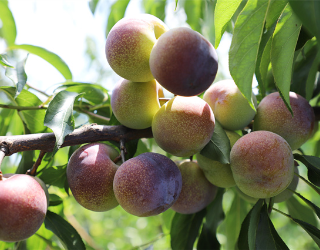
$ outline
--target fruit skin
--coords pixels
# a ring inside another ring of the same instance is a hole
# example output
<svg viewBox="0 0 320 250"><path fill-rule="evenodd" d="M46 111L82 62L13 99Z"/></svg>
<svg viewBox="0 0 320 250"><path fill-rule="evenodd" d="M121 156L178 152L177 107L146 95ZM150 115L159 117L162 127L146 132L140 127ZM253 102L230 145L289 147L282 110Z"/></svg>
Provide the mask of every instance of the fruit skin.
<svg viewBox="0 0 320 250"><path fill-rule="evenodd" d="M178 166L182 176L182 189L180 194L176 202L172 205L171 209L179 213L184 214L190 214L195 213L201 210L206 207L209 203L213 201L216 195L217 191L217 187L210 183L206 178L203 172L196 161L185 160Z"/></svg>
<svg viewBox="0 0 320 250"><path fill-rule="evenodd" d="M47 200L46 195L40 184L31 176L23 174L15 174L7 178L3 178L0 182L0 241L11 242L21 241L30 237L38 230L44 221L47 209Z"/></svg>
<svg viewBox="0 0 320 250"><path fill-rule="evenodd" d="M231 169L230 164L224 164L217 161L215 161L204 156L197 152L196 156L199 166L203 171L208 181L215 185L219 187L227 188L232 187L236 185L233 176ZM231 148L233 146L237 140L241 137L240 135L233 131L227 131L228 130L225 131L230 141Z"/></svg>
<svg viewBox="0 0 320 250"><path fill-rule="evenodd" d="M81 147L74 152L70 158L67 167L67 178L69 185L74 197L78 203L87 209L98 212L105 211L112 209L118 205L113 190L113 179L118 167L113 161L119 154L115 149L108 145L101 143L90 143Z"/></svg>
<svg viewBox="0 0 320 250"><path fill-rule="evenodd" d="M158 38L169 29L167 27L162 21L156 17L148 14L144 14L137 17L126 17L117 22L110 31L107 37L105 51L107 60L112 69L120 76L126 79L137 82L146 82L155 79L151 73L149 65L149 59L151 51Z"/></svg>
<svg viewBox="0 0 320 250"><path fill-rule="evenodd" d="M212 83L215 79L218 67L218 59L217 54L212 44L199 33L187 27L180 27L171 29L165 33L159 38L151 52L150 57L150 69L155 79L166 89L176 95L187 96L194 96L199 94L206 90Z"/></svg>
<svg viewBox="0 0 320 250"><path fill-rule="evenodd" d="M113 185L116 198L123 209L129 213L136 216L143 217L151 216L159 214L167 210L177 199L181 191L182 183L181 173L176 165L172 160L165 156L160 154L147 152L149 153L144 153L128 160L120 166L115 176Z"/></svg>
<svg viewBox="0 0 320 250"><path fill-rule="evenodd" d="M112 110L115 116L120 123L127 127L134 129L143 129L147 128L151 126L153 117L160 108L160 104L158 98L159 86L155 80L152 80L148 82L133 82L125 79L121 79L117 84L114 89L112 93L111 100L111 104Z"/></svg>
<svg viewBox="0 0 320 250"><path fill-rule="evenodd" d="M293 179L294 171L294 161L291 149L288 143L280 136L274 133L267 131L256 131L242 136L233 146L230 154L231 168L235 182L242 192L254 198L269 198L274 196L286 189Z"/></svg>
<svg viewBox="0 0 320 250"><path fill-rule="evenodd" d="M176 156L187 157L197 153L208 143L212 136L214 130L215 122L214 116L209 105L199 97L188 97L176 96L161 107L155 115L152 124L152 130L155 141L162 149L171 154Z"/></svg>
<svg viewBox="0 0 320 250"><path fill-rule="evenodd" d="M252 108L245 97L242 94L232 79L228 79L217 82L211 85L205 92L203 98L211 107L217 121L219 121L223 128L230 130L240 130L247 126L251 122L254 117L256 112ZM252 100L256 107L257 106L255 94L252 94Z"/></svg>
<svg viewBox="0 0 320 250"><path fill-rule="evenodd" d="M301 96L293 92L289 92L290 103L293 113L293 117L285 105L278 92L274 92L263 98L257 109L257 113L254 119L253 128L256 131L261 130L265 130L273 132L283 137L289 144L293 150L297 149L311 137L314 125L315 118L313 110L307 100Z"/></svg>

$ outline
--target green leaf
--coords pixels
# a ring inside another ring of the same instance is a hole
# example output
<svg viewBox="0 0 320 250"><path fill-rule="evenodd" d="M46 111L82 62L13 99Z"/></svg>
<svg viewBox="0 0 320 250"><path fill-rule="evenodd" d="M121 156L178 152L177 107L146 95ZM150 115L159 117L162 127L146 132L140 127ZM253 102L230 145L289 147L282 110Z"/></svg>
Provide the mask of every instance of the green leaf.
<svg viewBox="0 0 320 250"><path fill-rule="evenodd" d="M50 195L50 199L49 206L55 206L59 205L63 203L63 201L58 195L54 194L50 194L49 197Z"/></svg>
<svg viewBox="0 0 320 250"><path fill-rule="evenodd" d="M0 17L2 24L2 31L3 37L6 41L9 46L15 43L16 36L17 34L15 22L14 18L11 11L8 6L8 2L6 1L0 1Z"/></svg>
<svg viewBox="0 0 320 250"><path fill-rule="evenodd" d="M40 173L39 178L45 182L46 184L56 186L60 188L64 188L65 180L67 179L66 174L66 172L67 164L60 166L54 166L43 169Z"/></svg>
<svg viewBox="0 0 320 250"><path fill-rule="evenodd" d="M202 224L203 219L206 214L206 208L194 214L182 214L176 213L172 221L171 230L171 246L172 250L182 250L180 249L188 250L192 250L195 241L198 236L200 228Z"/></svg>
<svg viewBox="0 0 320 250"><path fill-rule="evenodd" d="M271 0L270 7L269 7L266 19L266 29L267 29L271 28L274 23L278 20L282 12L288 3L288 0Z"/></svg>
<svg viewBox="0 0 320 250"><path fill-rule="evenodd" d="M271 59L270 55L271 51L272 37L270 37L264 49L261 57L260 66L260 75L262 83L263 84L259 84L259 86L264 86L261 88L266 89L267 89L268 85L268 77L269 67L271 67Z"/></svg>
<svg viewBox="0 0 320 250"><path fill-rule="evenodd" d="M313 239L316 244L320 247L320 230L314 226L307 223L303 221L293 218L291 218L291 219L302 227Z"/></svg>
<svg viewBox="0 0 320 250"><path fill-rule="evenodd" d="M294 154L294 158L299 161L303 163L308 169L308 177L309 181L316 185L316 186L320 186L320 158L313 156L302 155L298 154Z"/></svg>
<svg viewBox="0 0 320 250"><path fill-rule="evenodd" d="M256 241L256 237L257 229L260 217L261 207L262 209L263 200L260 199L254 206L247 215L242 224L238 240L238 248L241 249L255 250Z"/></svg>
<svg viewBox="0 0 320 250"><path fill-rule="evenodd" d="M320 208L313 203L309 200L304 197L300 194L296 192L294 193L303 200L315 213L320 220Z"/></svg>
<svg viewBox="0 0 320 250"><path fill-rule="evenodd" d="M27 75L25 71L25 65L28 57L27 55L26 59L25 59L17 64L16 71L17 69L17 75L18 81L16 85L17 91L16 89L15 99L20 94L24 87L27 81Z"/></svg>
<svg viewBox="0 0 320 250"><path fill-rule="evenodd" d="M235 194L234 198L231 205L230 209L227 211L225 219L219 228L219 231L226 236L227 239L225 247L227 249L235 249L235 248L242 224L249 210L248 207L248 203L239 196L237 192L234 192Z"/></svg>
<svg viewBox="0 0 320 250"><path fill-rule="evenodd" d="M229 164L230 162L230 154L231 148L229 139L226 133L218 121L216 119L215 123L215 127L213 135L208 144L201 150L200 154L201 154L206 157L213 160L218 161L224 164Z"/></svg>
<svg viewBox="0 0 320 250"><path fill-rule="evenodd" d="M22 49L40 57L46 61L58 70L66 80L72 79L72 74L69 68L65 62L57 55L52 52L47 50L44 48L32 45L24 44L20 45L12 45L8 48L9 50Z"/></svg>
<svg viewBox="0 0 320 250"><path fill-rule="evenodd" d="M317 221L313 211L312 210L312 209L307 206L303 205L293 196L287 200L285 201L288 209L289 214L293 217L306 222L312 225L317 226Z"/></svg>
<svg viewBox="0 0 320 250"><path fill-rule="evenodd" d="M187 22L193 30L197 31L201 33L201 21L203 17L202 10L204 1L194 0L185 0L184 3L184 9L187 16Z"/></svg>
<svg viewBox="0 0 320 250"><path fill-rule="evenodd" d="M94 14L97 6L99 2L99 0L90 0L89 5L90 11L91 9L92 14Z"/></svg>
<svg viewBox="0 0 320 250"><path fill-rule="evenodd" d="M217 194L214 200L208 205L206 209L207 211L205 221L202 228L201 233L198 240L197 247L198 250L213 249L220 249L220 244L216 237L217 228L221 221L223 221L223 220L225 216L223 211L222 202L224 191L224 189L220 188L219 188L217 192Z"/></svg>
<svg viewBox="0 0 320 250"><path fill-rule="evenodd" d="M165 12L166 0L143 0L143 6L146 13L153 15L159 18L163 21L164 21L165 16Z"/></svg>
<svg viewBox="0 0 320 250"><path fill-rule="evenodd" d="M320 41L320 1L318 0L299 1L293 0L289 0L289 2L294 12L302 22L305 28L314 36L316 36L318 41ZM320 45L318 42L319 48L320 50Z"/></svg>
<svg viewBox="0 0 320 250"><path fill-rule="evenodd" d="M15 111L16 110L10 109L1 109L0 114L1 119L0 120L0 136L5 136L7 134L9 126L10 126L10 122L12 122L12 118Z"/></svg>
<svg viewBox="0 0 320 250"><path fill-rule="evenodd" d="M232 18L234 14L238 8L242 0L231 0L227 1L223 0L217 0L217 1L214 14L215 34L215 48L218 48L221 38L224 33L226 29L228 24Z"/></svg>
<svg viewBox="0 0 320 250"><path fill-rule="evenodd" d="M64 247L69 250L70 249L85 250L85 246L81 238L81 237L75 229L65 220L60 216L48 210L44 222L47 229L52 231L60 240Z"/></svg>
<svg viewBox="0 0 320 250"><path fill-rule="evenodd" d="M258 225L256 239L256 244L255 249L262 249L260 250L266 249L270 250L274 249L276 250L289 249L287 246L278 234L273 225L269 217L266 204L264 204L261 210L260 216L260 220Z"/></svg>
<svg viewBox="0 0 320 250"><path fill-rule="evenodd" d="M50 128L54 132L56 139L56 148L60 148L64 141L65 136L72 132L74 130L73 109L73 104L75 100L79 95L78 93L70 92L66 91L62 91L57 94L49 104L45 117L44 121L44 125Z"/></svg>
<svg viewBox="0 0 320 250"><path fill-rule="evenodd" d="M272 42L271 49L271 61L274 78L279 92L286 105L291 113L293 114L290 104L289 95L291 81L292 75L293 61L295 49L301 27L301 23L297 17L293 13L289 5L287 5L280 18L275 29Z"/></svg>
<svg viewBox="0 0 320 250"><path fill-rule="evenodd" d="M111 29L119 20L123 18L127 7L130 1L131 0L117 0L111 7L110 13L108 19L106 31L106 36L107 36Z"/></svg>
<svg viewBox="0 0 320 250"><path fill-rule="evenodd" d="M14 68L14 66L9 63L6 58L6 55L2 54L0 54L0 64L6 67Z"/></svg>
<svg viewBox="0 0 320 250"><path fill-rule="evenodd" d="M231 75L239 89L248 101L253 109L256 110L252 99L252 83L255 70L258 53L258 51L267 12L271 0L266 1L254 0L249 0L243 10L239 15L235 24L234 32L229 53L229 67Z"/></svg>
<svg viewBox="0 0 320 250"><path fill-rule="evenodd" d="M320 51L319 49L314 60L311 66L306 83L306 98L309 102L312 97L315 83L317 79L316 78L316 77L320 63Z"/></svg>

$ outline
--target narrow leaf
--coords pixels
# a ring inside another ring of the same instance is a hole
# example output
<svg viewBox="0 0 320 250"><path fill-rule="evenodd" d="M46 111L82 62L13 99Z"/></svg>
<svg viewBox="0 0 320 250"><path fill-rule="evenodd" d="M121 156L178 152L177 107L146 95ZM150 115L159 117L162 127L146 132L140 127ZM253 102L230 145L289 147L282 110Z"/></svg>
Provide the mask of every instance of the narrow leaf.
<svg viewBox="0 0 320 250"><path fill-rule="evenodd" d="M271 60L273 73L277 88L286 105L292 114L292 110L290 105L289 94L292 75L292 68L295 49L301 27L301 23L297 17L293 13L291 9L290 5L287 5L282 14L278 22L274 32L271 48Z"/></svg>
<svg viewBox="0 0 320 250"><path fill-rule="evenodd" d="M11 11L8 6L8 2L6 1L0 1L0 17L2 24L2 31L3 37L6 41L9 46L15 43L16 36L17 34L15 22L14 18Z"/></svg>
<svg viewBox="0 0 320 250"><path fill-rule="evenodd" d="M307 223L303 221L293 218L291 218L291 219L302 227L313 239L316 244L320 247L320 230L314 226Z"/></svg>
<svg viewBox="0 0 320 250"><path fill-rule="evenodd" d="M278 20L282 12L288 3L288 0L271 0L270 6L267 14L266 21L266 29L267 29L271 28L274 23Z"/></svg>
<svg viewBox="0 0 320 250"><path fill-rule="evenodd" d="M65 220L60 216L50 211L47 211L46 217L44 222L47 229L52 231L60 240L64 247L69 250L70 249L84 250L86 249L81 237L75 229Z"/></svg>
<svg viewBox="0 0 320 250"><path fill-rule="evenodd" d="M234 32L229 53L229 65L230 73L235 82L242 93L248 101L255 111L255 107L251 97L252 95L252 83L255 70L258 53L258 51L267 12L271 0L266 1L254 0L248 0L247 4L239 15L235 24Z"/></svg>
<svg viewBox="0 0 320 250"><path fill-rule="evenodd" d="M201 19L203 18L202 13L202 6L204 2L205 1L193 0L186 0L188 1L184 1L184 9L187 16L187 22L193 30L195 30L201 33Z"/></svg>
<svg viewBox="0 0 320 250"><path fill-rule="evenodd" d="M317 74L320 63L320 51L319 49L317 54L311 66L308 76L306 84L306 99L309 101L312 97Z"/></svg>
<svg viewBox="0 0 320 250"><path fill-rule="evenodd" d="M41 47L25 44L21 44L23 45L12 45L7 49L13 50L18 49L22 49L40 57L49 63L59 71L65 79L72 79L72 74L69 68L65 62L57 55L52 52L45 49Z"/></svg>
<svg viewBox="0 0 320 250"><path fill-rule="evenodd" d="M217 1L214 14L215 34L215 47L216 49L219 45L220 41L226 29L228 24L232 18L234 14L238 8L242 0L231 0L227 1L223 0L217 0Z"/></svg>
<svg viewBox="0 0 320 250"><path fill-rule="evenodd" d="M304 155L294 154L294 158L299 161L303 163L308 169L308 178L311 182L317 186L320 186L320 158L313 156L308 156Z"/></svg>
<svg viewBox="0 0 320 250"><path fill-rule="evenodd" d="M230 154L231 148L229 139L226 133L222 127L216 119L215 123L215 127L213 135L211 139L207 145L202 149L200 153L208 158L213 160L218 161L224 164L229 164L230 162Z"/></svg>
<svg viewBox="0 0 320 250"><path fill-rule="evenodd" d="M54 194L51 194L49 195L50 199L49 206L55 206L59 205L63 203L63 201L58 195Z"/></svg>
<svg viewBox="0 0 320 250"><path fill-rule="evenodd" d="M171 248L174 250L182 250L180 249L188 250L192 250L195 241L198 236L199 232L203 219L206 214L206 209L204 209L194 214L182 214L176 213L172 221L171 230Z"/></svg>
<svg viewBox="0 0 320 250"><path fill-rule="evenodd" d="M313 203L309 200L304 197L300 194L296 192L294 193L303 200L315 213L320 220L320 208Z"/></svg>
<svg viewBox="0 0 320 250"><path fill-rule="evenodd" d="M145 10L146 13L153 15L159 18L163 21L164 21L165 16L165 12L166 0L143 0L143 6Z"/></svg>
<svg viewBox="0 0 320 250"><path fill-rule="evenodd" d="M72 132L74 129L74 122L72 112L73 114L73 104L75 100L79 95L78 93L70 92L66 91L62 91L57 94L49 104L45 117L44 121L44 125L50 128L54 132L56 139L56 147L59 148L63 144L65 136Z"/></svg>
<svg viewBox="0 0 320 250"><path fill-rule="evenodd" d="M0 64L6 67L14 68L14 66L10 64L7 60L5 55L4 54L0 54Z"/></svg>
<svg viewBox="0 0 320 250"><path fill-rule="evenodd" d="M25 66L28 56L27 56L25 60L22 61L17 64L17 75L18 81L16 85L17 90L16 91L15 98L20 94L24 87L27 81L27 75L25 71Z"/></svg>
<svg viewBox="0 0 320 250"><path fill-rule="evenodd" d="M107 36L111 29L119 20L123 18L127 7L130 1L131 0L117 0L111 7L110 13L108 19L106 31L106 36Z"/></svg>
<svg viewBox="0 0 320 250"><path fill-rule="evenodd" d="M262 83L264 89L267 89L268 83L268 77L269 67L271 67L271 59L270 55L271 51L272 37L270 37L265 47L261 57L260 68L260 75Z"/></svg>

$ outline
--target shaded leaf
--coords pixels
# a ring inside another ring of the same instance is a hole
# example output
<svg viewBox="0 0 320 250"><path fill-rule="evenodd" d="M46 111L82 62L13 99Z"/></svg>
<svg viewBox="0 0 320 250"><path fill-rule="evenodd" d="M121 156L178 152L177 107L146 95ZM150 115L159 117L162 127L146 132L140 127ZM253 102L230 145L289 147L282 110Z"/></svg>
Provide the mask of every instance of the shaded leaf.
<svg viewBox="0 0 320 250"><path fill-rule="evenodd" d="M227 1L223 0L217 0L217 1L214 14L215 34L215 47L216 49L219 45L220 41L226 29L228 24L232 18L234 14L238 8L242 0L231 0Z"/></svg>
<svg viewBox="0 0 320 250"><path fill-rule="evenodd" d="M244 8L239 15L235 24L234 31L229 53L229 65L230 73L232 77L239 89L248 101L253 109L256 110L252 99L252 86L253 76L255 71L258 52L260 42L263 31L264 24L269 4L271 0L265 1L253 0L249 0Z"/></svg>
<svg viewBox="0 0 320 250"><path fill-rule="evenodd" d="M19 163L18 168L17 168L15 173L18 174L26 174L27 171L32 168L32 167L34 163L34 158L35 152L33 151L26 151L22 152L22 157Z"/></svg>
<svg viewBox="0 0 320 250"><path fill-rule="evenodd" d="M292 68L295 49L301 27L301 23L297 17L293 13L289 5L287 5L280 18L276 26L273 37L272 41L271 50L271 60L273 73L276 84L278 90L280 95L284 101L290 112L293 113L290 105L289 94L292 75Z"/></svg>
<svg viewBox="0 0 320 250"><path fill-rule="evenodd" d="M44 48L32 45L24 44L20 45L12 45L7 49L13 50L18 49L22 49L28 51L28 52L38 56L45 60L59 71L65 79L72 79L72 74L68 66L67 65L59 56L52 52L47 50Z"/></svg>
<svg viewBox="0 0 320 250"><path fill-rule="evenodd" d="M66 175L66 171L67 165L63 165L61 166L54 166L43 169L40 173L39 178L45 182L46 184L56 186L60 188L64 188L65 182L67 178Z"/></svg>
<svg viewBox="0 0 320 250"><path fill-rule="evenodd" d="M56 143L55 148L60 148L64 141L65 136L72 132L74 129L74 122L72 112L73 114L73 104L75 100L80 94L72 92L65 91L61 91L55 96L49 104L45 117L44 121L44 125L50 128L54 132L56 139Z"/></svg>
<svg viewBox="0 0 320 250"><path fill-rule="evenodd" d="M9 46L15 43L17 32L14 18L11 11L8 6L8 2L6 1L0 1L0 17L2 24L2 35L3 37L6 41Z"/></svg>
<svg viewBox="0 0 320 250"><path fill-rule="evenodd" d="M319 158L315 156L309 156L297 154L294 154L294 158L299 161L303 163L308 169L308 177L309 181L316 185L316 186L320 186L320 158Z"/></svg>
<svg viewBox="0 0 320 250"><path fill-rule="evenodd" d="M28 57L27 55L26 59L18 63L16 68L17 72L17 75L18 81L16 85L16 91L15 98L20 94L24 87L27 81L27 75L25 71L25 65Z"/></svg>
<svg viewBox="0 0 320 250"><path fill-rule="evenodd" d="M146 13L153 15L157 17L163 21L164 21L165 16L165 12L166 0L143 0L143 6Z"/></svg>
<svg viewBox="0 0 320 250"><path fill-rule="evenodd" d="M52 231L60 240L64 247L69 250L70 249L84 250L86 249L81 237L75 229L65 220L60 216L48 210L44 222L47 229Z"/></svg>
<svg viewBox="0 0 320 250"><path fill-rule="evenodd" d="M204 209L194 214L182 214L176 213L172 221L171 230L171 248L174 250L180 250L182 249L187 250L192 249L195 241L198 236L200 228L202 224L203 219L206 214L206 209Z"/></svg>
<svg viewBox="0 0 320 250"><path fill-rule="evenodd" d="M294 193L301 198L315 213L320 220L320 208L313 203L309 200L304 197L300 194L296 192Z"/></svg>
<svg viewBox="0 0 320 250"><path fill-rule="evenodd" d="M107 36L111 29L119 20L123 18L127 7L130 1L131 0L117 0L111 7L110 13L108 19L106 31L106 36Z"/></svg>
<svg viewBox="0 0 320 250"><path fill-rule="evenodd" d="M229 164L230 162L230 154L231 148L229 139L226 133L218 121L216 119L215 123L215 127L213 135L208 144L201 150L200 154L201 154L206 157L213 160L218 161L224 164Z"/></svg>
<svg viewBox="0 0 320 250"><path fill-rule="evenodd" d="M49 206L55 206L59 205L63 203L63 201L58 195L54 194L50 194L49 197L50 197L49 202Z"/></svg>
<svg viewBox="0 0 320 250"><path fill-rule="evenodd" d="M5 55L4 54L0 54L0 64L6 67L14 68L14 66L10 64L7 60Z"/></svg>
<svg viewBox="0 0 320 250"><path fill-rule="evenodd" d="M320 50L318 50L318 52L316 55L316 57L313 62L310 69L306 83L306 98L309 102L312 97L315 84L315 83L317 80L316 76L317 76L318 69L320 64Z"/></svg>

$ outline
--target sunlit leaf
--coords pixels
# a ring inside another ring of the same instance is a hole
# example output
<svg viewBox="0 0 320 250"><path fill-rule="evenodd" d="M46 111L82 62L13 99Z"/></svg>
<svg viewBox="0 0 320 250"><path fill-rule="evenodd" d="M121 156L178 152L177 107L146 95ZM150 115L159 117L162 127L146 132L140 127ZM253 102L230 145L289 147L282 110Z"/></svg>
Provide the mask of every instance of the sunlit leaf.
<svg viewBox="0 0 320 250"><path fill-rule="evenodd" d="M68 66L59 56L52 52L44 48L32 45L24 44L20 45L12 45L7 49L13 50L17 49L21 49L29 52L40 57L46 61L58 70L66 80L72 79L72 74Z"/></svg>
<svg viewBox="0 0 320 250"><path fill-rule="evenodd" d="M0 120L0 136L5 136L7 134L9 126L10 126L10 122L12 122L12 117L15 111L12 109L1 109L0 114L1 119Z"/></svg>
<svg viewBox="0 0 320 250"><path fill-rule="evenodd" d="M222 36L226 29L228 24L242 1L243 0L231 0L227 1L223 0L217 0L217 1L214 14L215 34L215 48L217 48L218 47Z"/></svg>
<svg viewBox="0 0 320 250"><path fill-rule="evenodd" d="M184 9L187 16L187 22L193 30L195 30L201 33L201 20L203 17L202 10L202 6L204 3L204 1L194 0L186 0L188 1L184 1Z"/></svg>
<svg viewBox="0 0 320 250"><path fill-rule="evenodd" d="M7 60L5 55L1 54L0 55L0 64L6 67L14 68L14 66L10 64Z"/></svg>
<svg viewBox="0 0 320 250"><path fill-rule="evenodd" d="M16 91L15 98L20 94L24 87L27 81L27 75L25 71L25 65L28 57L27 55L26 59L25 59L17 64L16 71L17 69L17 75L18 81L16 85L17 90Z"/></svg>
<svg viewBox="0 0 320 250"><path fill-rule="evenodd" d="M255 110L254 104L251 97L252 95L252 84L254 72L255 72L257 56L266 16L269 4L271 0L266 1L254 0L249 0L243 10L239 15L235 24L234 31L229 53L229 65L230 73L235 82L242 93L251 105L251 107Z"/></svg>
<svg viewBox="0 0 320 250"><path fill-rule="evenodd" d="M230 162L230 152L231 148L229 139L226 133L222 127L216 119L215 123L215 127L213 135L208 144L201 150L200 154L201 154L206 157L213 160L218 161L224 164L229 164Z"/></svg>
<svg viewBox="0 0 320 250"><path fill-rule="evenodd" d="M164 21L165 16L165 12L166 0L143 0L143 6L146 13L153 15L159 18L163 21Z"/></svg>
<svg viewBox="0 0 320 250"><path fill-rule="evenodd" d="M171 248L174 250L182 250L180 249L188 250L193 249L194 242L199 234L200 227L202 223L203 219L206 214L206 208L194 214L182 214L176 213L172 221L171 230Z"/></svg>
<svg viewBox="0 0 320 250"><path fill-rule="evenodd" d="M50 128L54 132L56 139L56 147L59 148L63 144L65 136L72 132L74 129L73 110L73 106L75 99L80 95L77 93L65 91L62 91L57 94L49 104L45 117L44 121L44 125Z"/></svg>
<svg viewBox="0 0 320 250"><path fill-rule="evenodd" d="M131 0L117 0L111 7L110 13L108 19L106 30L106 36L107 36L111 29L119 20L123 18L127 7L130 1Z"/></svg>
<svg viewBox="0 0 320 250"><path fill-rule="evenodd" d="M81 237L75 229L65 220L60 216L50 211L47 211L46 217L44 222L47 229L52 231L60 240L64 247L69 250L70 249L84 250L86 249Z"/></svg>
<svg viewBox="0 0 320 250"><path fill-rule="evenodd" d="M274 78L279 92L286 105L292 114L292 110L290 104L289 95L292 73L292 67L295 49L301 27L301 23L297 17L293 13L289 5L287 5L280 18L275 29L272 41L271 50L271 61Z"/></svg>
<svg viewBox="0 0 320 250"><path fill-rule="evenodd" d="M11 45L15 43L16 36L17 34L15 22L14 18L8 6L8 2L6 1L0 1L0 17L2 24L2 33L3 37L6 41L8 45Z"/></svg>
<svg viewBox="0 0 320 250"><path fill-rule="evenodd" d="M268 29L272 27L272 26L279 18L286 5L288 4L288 0L271 0L271 1L266 18L266 29Z"/></svg>

